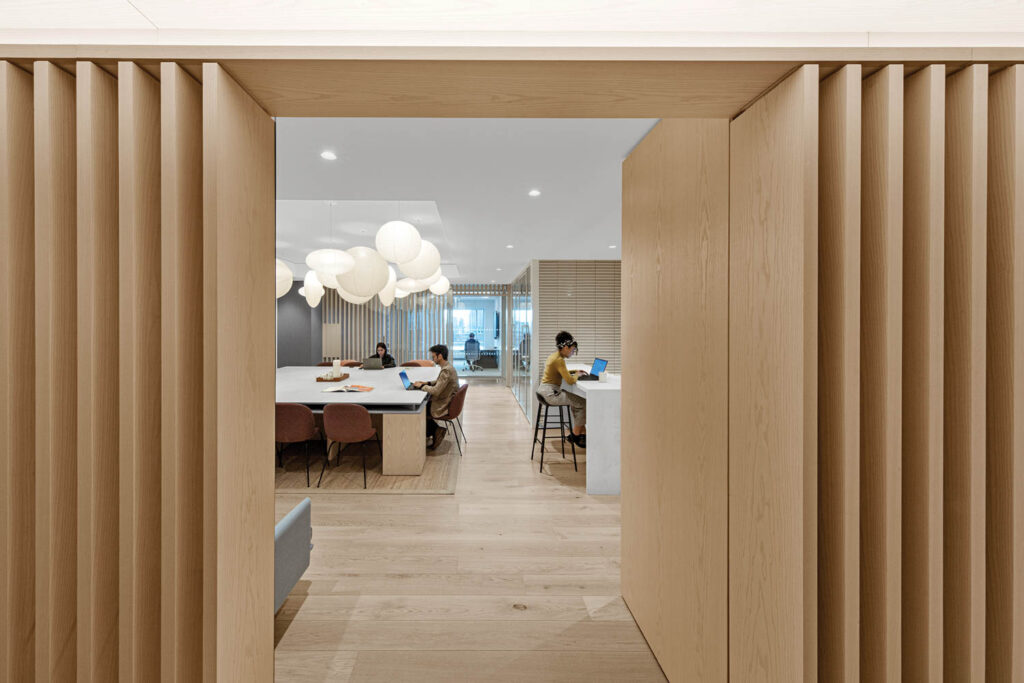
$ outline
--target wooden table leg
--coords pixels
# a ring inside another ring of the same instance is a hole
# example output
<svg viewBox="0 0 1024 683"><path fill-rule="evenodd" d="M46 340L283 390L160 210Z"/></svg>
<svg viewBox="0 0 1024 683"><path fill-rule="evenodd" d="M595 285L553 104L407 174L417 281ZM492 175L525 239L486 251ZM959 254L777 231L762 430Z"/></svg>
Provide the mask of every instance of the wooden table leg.
<svg viewBox="0 0 1024 683"><path fill-rule="evenodd" d="M425 409L415 413L387 413L380 415L381 421L380 426L383 451L383 464L382 471L384 475L420 475L424 467L426 454Z"/></svg>

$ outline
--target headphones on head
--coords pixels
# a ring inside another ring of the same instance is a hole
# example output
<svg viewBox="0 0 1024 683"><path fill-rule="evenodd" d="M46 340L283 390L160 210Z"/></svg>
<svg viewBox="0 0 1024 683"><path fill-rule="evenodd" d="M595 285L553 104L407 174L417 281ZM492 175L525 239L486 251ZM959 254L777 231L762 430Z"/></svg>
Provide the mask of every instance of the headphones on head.
<svg viewBox="0 0 1024 683"><path fill-rule="evenodd" d="M570 336L567 340L557 343L557 348L562 348L576 344L576 340Z"/></svg>

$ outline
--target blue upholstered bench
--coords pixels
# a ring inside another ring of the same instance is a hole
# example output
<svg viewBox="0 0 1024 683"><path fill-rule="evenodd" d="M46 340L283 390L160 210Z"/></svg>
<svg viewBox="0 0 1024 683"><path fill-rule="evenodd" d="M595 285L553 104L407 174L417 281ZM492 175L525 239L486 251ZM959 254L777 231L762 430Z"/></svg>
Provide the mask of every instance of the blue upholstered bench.
<svg viewBox="0 0 1024 683"><path fill-rule="evenodd" d="M275 525L274 574L274 614L278 611L291 591L309 566L312 546L311 515L311 500L307 497Z"/></svg>

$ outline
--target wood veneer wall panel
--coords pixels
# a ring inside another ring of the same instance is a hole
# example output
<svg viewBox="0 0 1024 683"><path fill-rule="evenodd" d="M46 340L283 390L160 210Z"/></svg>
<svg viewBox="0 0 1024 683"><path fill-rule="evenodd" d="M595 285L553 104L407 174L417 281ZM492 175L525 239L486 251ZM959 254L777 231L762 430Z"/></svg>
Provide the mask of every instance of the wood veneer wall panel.
<svg viewBox="0 0 1024 683"><path fill-rule="evenodd" d="M161 276L160 233L160 84L134 63L124 62L118 64L119 148L119 252L120 426L120 565L119 657L121 678L154 681L160 677L161 457L161 375L159 364L162 355L160 289Z"/></svg>
<svg viewBox="0 0 1024 683"><path fill-rule="evenodd" d="M76 210L75 79L49 62L34 63L35 236L35 331L36 583L36 651L35 674L37 681L69 681L76 677L76 601L77 571L76 551L77 473L75 443L77 436L77 387L76 242Z"/></svg>
<svg viewBox="0 0 1024 683"><path fill-rule="evenodd" d="M271 681L274 675L272 610L273 578L274 470L273 466L274 344L275 297L272 279L263 275L275 251L274 162L274 129L272 120L218 64L203 64L203 243L204 415L204 680Z"/></svg>
<svg viewBox="0 0 1024 683"><path fill-rule="evenodd" d="M901 674L901 445L903 209L903 106L904 82L902 65L888 65L863 82L862 224L861 281L861 672L865 681L899 681Z"/></svg>
<svg viewBox="0 0 1024 683"><path fill-rule="evenodd" d="M729 619L730 677L739 680L817 680L817 474L818 190L818 66L802 67L731 122L730 169L729 440Z"/></svg>
<svg viewBox="0 0 1024 683"><path fill-rule="evenodd" d="M728 488L728 161L729 125L727 120L663 119L637 146L623 165L623 376L623 441L635 445L624 453L623 480L622 590L625 599L670 680L725 681L728 676L727 496ZM672 339L680 362L666 367L643 362L650 339ZM674 388L689 387L682 395Z"/></svg>
<svg viewBox="0 0 1024 683"><path fill-rule="evenodd" d="M0 272L0 355L0 681L31 681L34 675L35 623L35 445L35 304L33 290L34 231L33 81L30 74L7 62L0 62L0 250L6 261Z"/></svg>
<svg viewBox="0 0 1024 683"><path fill-rule="evenodd" d="M945 66L932 64L906 78L904 92L904 198L902 415L903 447L902 500L902 671L903 680L940 680L942 675L943 475L943 327Z"/></svg>
<svg viewBox="0 0 1024 683"><path fill-rule="evenodd" d="M1015 65L993 75L989 80L987 243L987 428L986 547L987 559L986 588L986 678L991 681L1024 680L1024 256L1024 65Z"/></svg>
<svg viewBox="0 0 1024 683"><path fill-rule="evenodd" d="M861 162L861 65L848 65L821 83L819 183L819 394L819 590L818 601L820 673L821 680L854 682L860 680L860 471L860 386Z"/></svg>
<svg viewBox="0 0 1024 683"><path fill-rule="evenodd" d="M973 65L947 78L945 153L945 197L944 416L944 675L949 681L984 680L985 672L985 473L986 206L988 70L986 65Z"/></svg>
<svg viewBox="0 0 1024 683"><path fill-rule="evenodd" d="M161 538L161 638L163 642L162 681L198 682L202 676L203 467L202 454L203 313L202 232L202 90L200 84L174 63L161 64L161 320L162 358L161 451L162 493Z"/></svg>
<svg viewBox="0 0 1024 683"><path fill-rule="evenodd" d="M118 133L117 80L94 64L80 61L76 66L78 273L77 301L78 319L78 615L78 681L109 681L118 678L118 574L119 525L118 396L119 361L118 350Z"/></svg>

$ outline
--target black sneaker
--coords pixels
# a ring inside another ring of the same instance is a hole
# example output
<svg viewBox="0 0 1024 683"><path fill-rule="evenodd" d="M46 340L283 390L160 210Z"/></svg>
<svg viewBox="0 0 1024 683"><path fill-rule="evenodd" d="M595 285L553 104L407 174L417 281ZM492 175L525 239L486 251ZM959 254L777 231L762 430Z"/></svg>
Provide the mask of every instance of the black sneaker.
<svg viewBox="0 0 1024 683"><path fill-rule="evenodd" d="M440 444L443 440L446 435L447 431L447 427L438 427L434 434L433 441L430 447L430 450L435 450Z"/></svg>
<svg viewBox="0 0 1024 683"><path fill-rule="evenodd" d="M575 436L574 443L575 441L576 446L582 449L586 450L586 434Z"/></svg>

